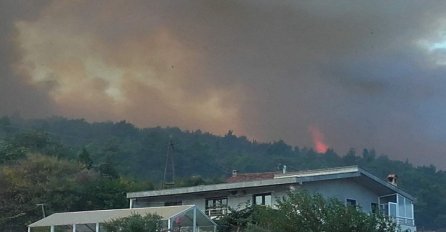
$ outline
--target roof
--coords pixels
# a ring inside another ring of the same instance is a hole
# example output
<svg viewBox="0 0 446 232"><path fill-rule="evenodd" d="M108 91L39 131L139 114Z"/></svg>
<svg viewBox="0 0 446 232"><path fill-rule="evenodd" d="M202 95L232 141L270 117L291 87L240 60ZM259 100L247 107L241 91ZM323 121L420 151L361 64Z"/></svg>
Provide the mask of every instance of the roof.
<svg viewBox="0 0 446 232"><path fill-rule="evenodd" d="M263 173L245 173L239 174L239 173L233 176L229 177L226 181L228 183L242 182L249 181L261 180L268 179L273 179L275 174L274 172L265 172Z"/></svg>
<svg viewBox="0 0 446 232"><path fill-rule="evenodd" d="M296 183L296 177L288 177L290 178L274 179L261 180L241 182L231 183L216 184L210 185L203 185L190 187L174 188L170 189L156 190L137 192L133 192L127 193L127 198L149 197L160 196L167 196L185 194L195 193L214 192L226 190L242 189L251 188L270 186L275 186L279 185L292 184Z"/></svg>
<svg viewBox="0 0 446 232"><path fill-rule="evenodd" d="M284 174L277 174L273 177L276 179L287 178L293 177L297 178L300 183L327 180L336 179L351 178L355 178L355 181L360 184L365 185L370 188L373 188L375 191L383 193L383 195L387 194L398 193L408 198L413 201L416 199L413 196L402 190L401 188L381 179L370 173L362 169L357 166L348 166L342 167L310 170L295 172L291 172Z"/></svg>
<svg viewBox="0 0 446 232"><path fill-rule="evenodd" d="M359 184L364 185L383 195L395 193L398 193L412 200L415 198L398 187L387 182L362 169L357 166L348 166L346 167L319 169L295 172L291 172L283 174L275 174L272 179L253 180L221 184L194 186L195 187L177 188L127 193L127 198L151 197L166 196L185 194L189 194L227 190L232 190L246 188L251 188L291 184L302 184L308 182L351 178Z"/></svg>
<svg viewBox="0 0 446 232"><path fill-rule="evenodd" d="M29 225L29 227L38 227L56 225L54 226L61 225L84 224L97 223L101 223L109 221L113 219L121 218L130 216L133 214L138 214L142 215L149 214L157 214L161 216L163 220L167 220L172 217L181 213L190 210L196 206L190 205L182 205L180 206L152 207L148 208L117 209L107 210L85 211L74 212L56 213L49 216L40 220Z"/></svg>
<svg viewBox="0 0 446 232"><path fill-rule="evenodd" d="M295 172L288 172L284 174L280 173L274 175L274 178L283 178L292 176L295 177L307 177L314 176L333 175L337 174L354 173L360 171L359 167L357 166L346 166L344 167L327 168L321 169L306 170Z"/></svg>

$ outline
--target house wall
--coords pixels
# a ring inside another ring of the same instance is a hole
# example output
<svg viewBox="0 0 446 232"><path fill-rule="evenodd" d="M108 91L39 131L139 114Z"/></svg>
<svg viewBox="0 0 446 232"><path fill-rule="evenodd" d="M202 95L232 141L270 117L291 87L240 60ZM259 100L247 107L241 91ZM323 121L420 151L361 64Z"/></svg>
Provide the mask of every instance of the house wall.
<svg viewBox="0 0 446 232"><path fill-rule="evenodd" d="M286 185L282 186L261 187L246 189L242 189L231 191L223 191L206 193L194 194L187 194L175 196L161 197L141 198L135 199L132 206L136 208L141 207L147 207L164 206L166 202L179 202L181 201L183 205L195 205L204 212L205 210L205 201L210 198L227 197L229 207L236 209L239 208L244 208L246 205L251 203L254 194L265 193L271 193L273 199L284 196L290 189L290 185Z"/></svg>
<svg viewBox="0 0 446 232"><path fill-rule="evenodd" d="M336 198L343 202L346 202L346 199L351 199L356 200L356 202L364 212L372 212L371 203L378 203L379 195L364 186L359 184L352 179L339 179L337 180L323 181L304 183L302 187L310 192L319 193L327 198Z"/></svg>
<svg viewBox="0 0 446 232"><path fill-rule="evenodd" d="M163 197L139 198L134 201L134 207L143 207L164 206L166 202L180 202L184 205L195 205L204 212L205 210L205 200L209 198L222 197L227 197L229 207L236 209L244 208L246 205L251 203L254 194L265 193L271 193L274 205L276 200L284 197L288 194L290 190L299 189L304 189L310 192L322 194L325 197L336 198L343 202L347 199L351 199L356 200L357 204L366 212L371 212L371 203L378 203L378 195L362 185L354 181L354 179L338 179L336 180L328 180L324 181L308 182L301 184L275 186L233 190L234 191L223 191L182 195Z"/></svg>

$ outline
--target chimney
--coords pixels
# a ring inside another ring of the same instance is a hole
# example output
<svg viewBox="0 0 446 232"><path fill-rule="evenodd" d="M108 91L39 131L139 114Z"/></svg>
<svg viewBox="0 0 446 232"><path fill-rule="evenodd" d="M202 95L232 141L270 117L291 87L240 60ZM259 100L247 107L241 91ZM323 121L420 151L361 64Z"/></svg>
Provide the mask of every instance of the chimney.
<svg viewBox="0 0 446 232"><path fill-rule="evenodd" d="M286 174L287 170L287 166L285 165L283 165L282 172L284 174Z"/></svg>
<svg viewBox="0 0 446 232"><path fill-rule="evenodd" d="M396 186L397 186L397 180L398 176L395 174L392 173L388 175L387 178L388 182L393 185Z"/></svg>
<svg viewBox="0 0 446 232"><path fill-rule="evenodd" d="M236 177L238 173L238 170L234 169L233 171L232 169L232 177Z"/></svg>

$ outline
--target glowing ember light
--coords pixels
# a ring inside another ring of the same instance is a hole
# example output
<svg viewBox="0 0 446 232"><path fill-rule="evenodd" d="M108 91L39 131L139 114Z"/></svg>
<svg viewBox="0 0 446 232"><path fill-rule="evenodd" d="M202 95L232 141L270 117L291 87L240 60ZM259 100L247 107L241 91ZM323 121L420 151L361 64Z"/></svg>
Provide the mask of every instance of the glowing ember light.
<svg viewBox="0 0 446 232"><path fill-rule="evenodd" d="M314 149L319 153L324 153L328 150L328 146L325 142L324 140L324 136L317 127L311 126L310 125L309 130L313 141Z"/></svg>

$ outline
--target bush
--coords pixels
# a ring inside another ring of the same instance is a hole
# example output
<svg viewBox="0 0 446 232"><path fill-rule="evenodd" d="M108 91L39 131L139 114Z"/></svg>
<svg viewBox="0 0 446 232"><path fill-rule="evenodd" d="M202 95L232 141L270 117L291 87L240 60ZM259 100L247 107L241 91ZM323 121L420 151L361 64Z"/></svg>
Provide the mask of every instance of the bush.
<svg viewBox="0 0 446 232"><path fill-rule="evenodd" d="M147 214L144 216L137 214L132 214L131 216L123 218L116 219L106 223L104 223L103 227L106 231L111 232L158 232L162 231L162 225L161 216L154 214Z"/></svg>
<svg viewBox="0 0 446 232"><path fill-rule="evenodd" d="M279 201L274 208L262 206L258 206L248 207L239 211L232 211L221 220L224 226L220 231L271 232L395 232L397 228L395 223L391 220L379 214L367 214L356 207L346 206L338 200L333 198L326 199L319 194L311 194L307 192L293 192Z"/></svg>

